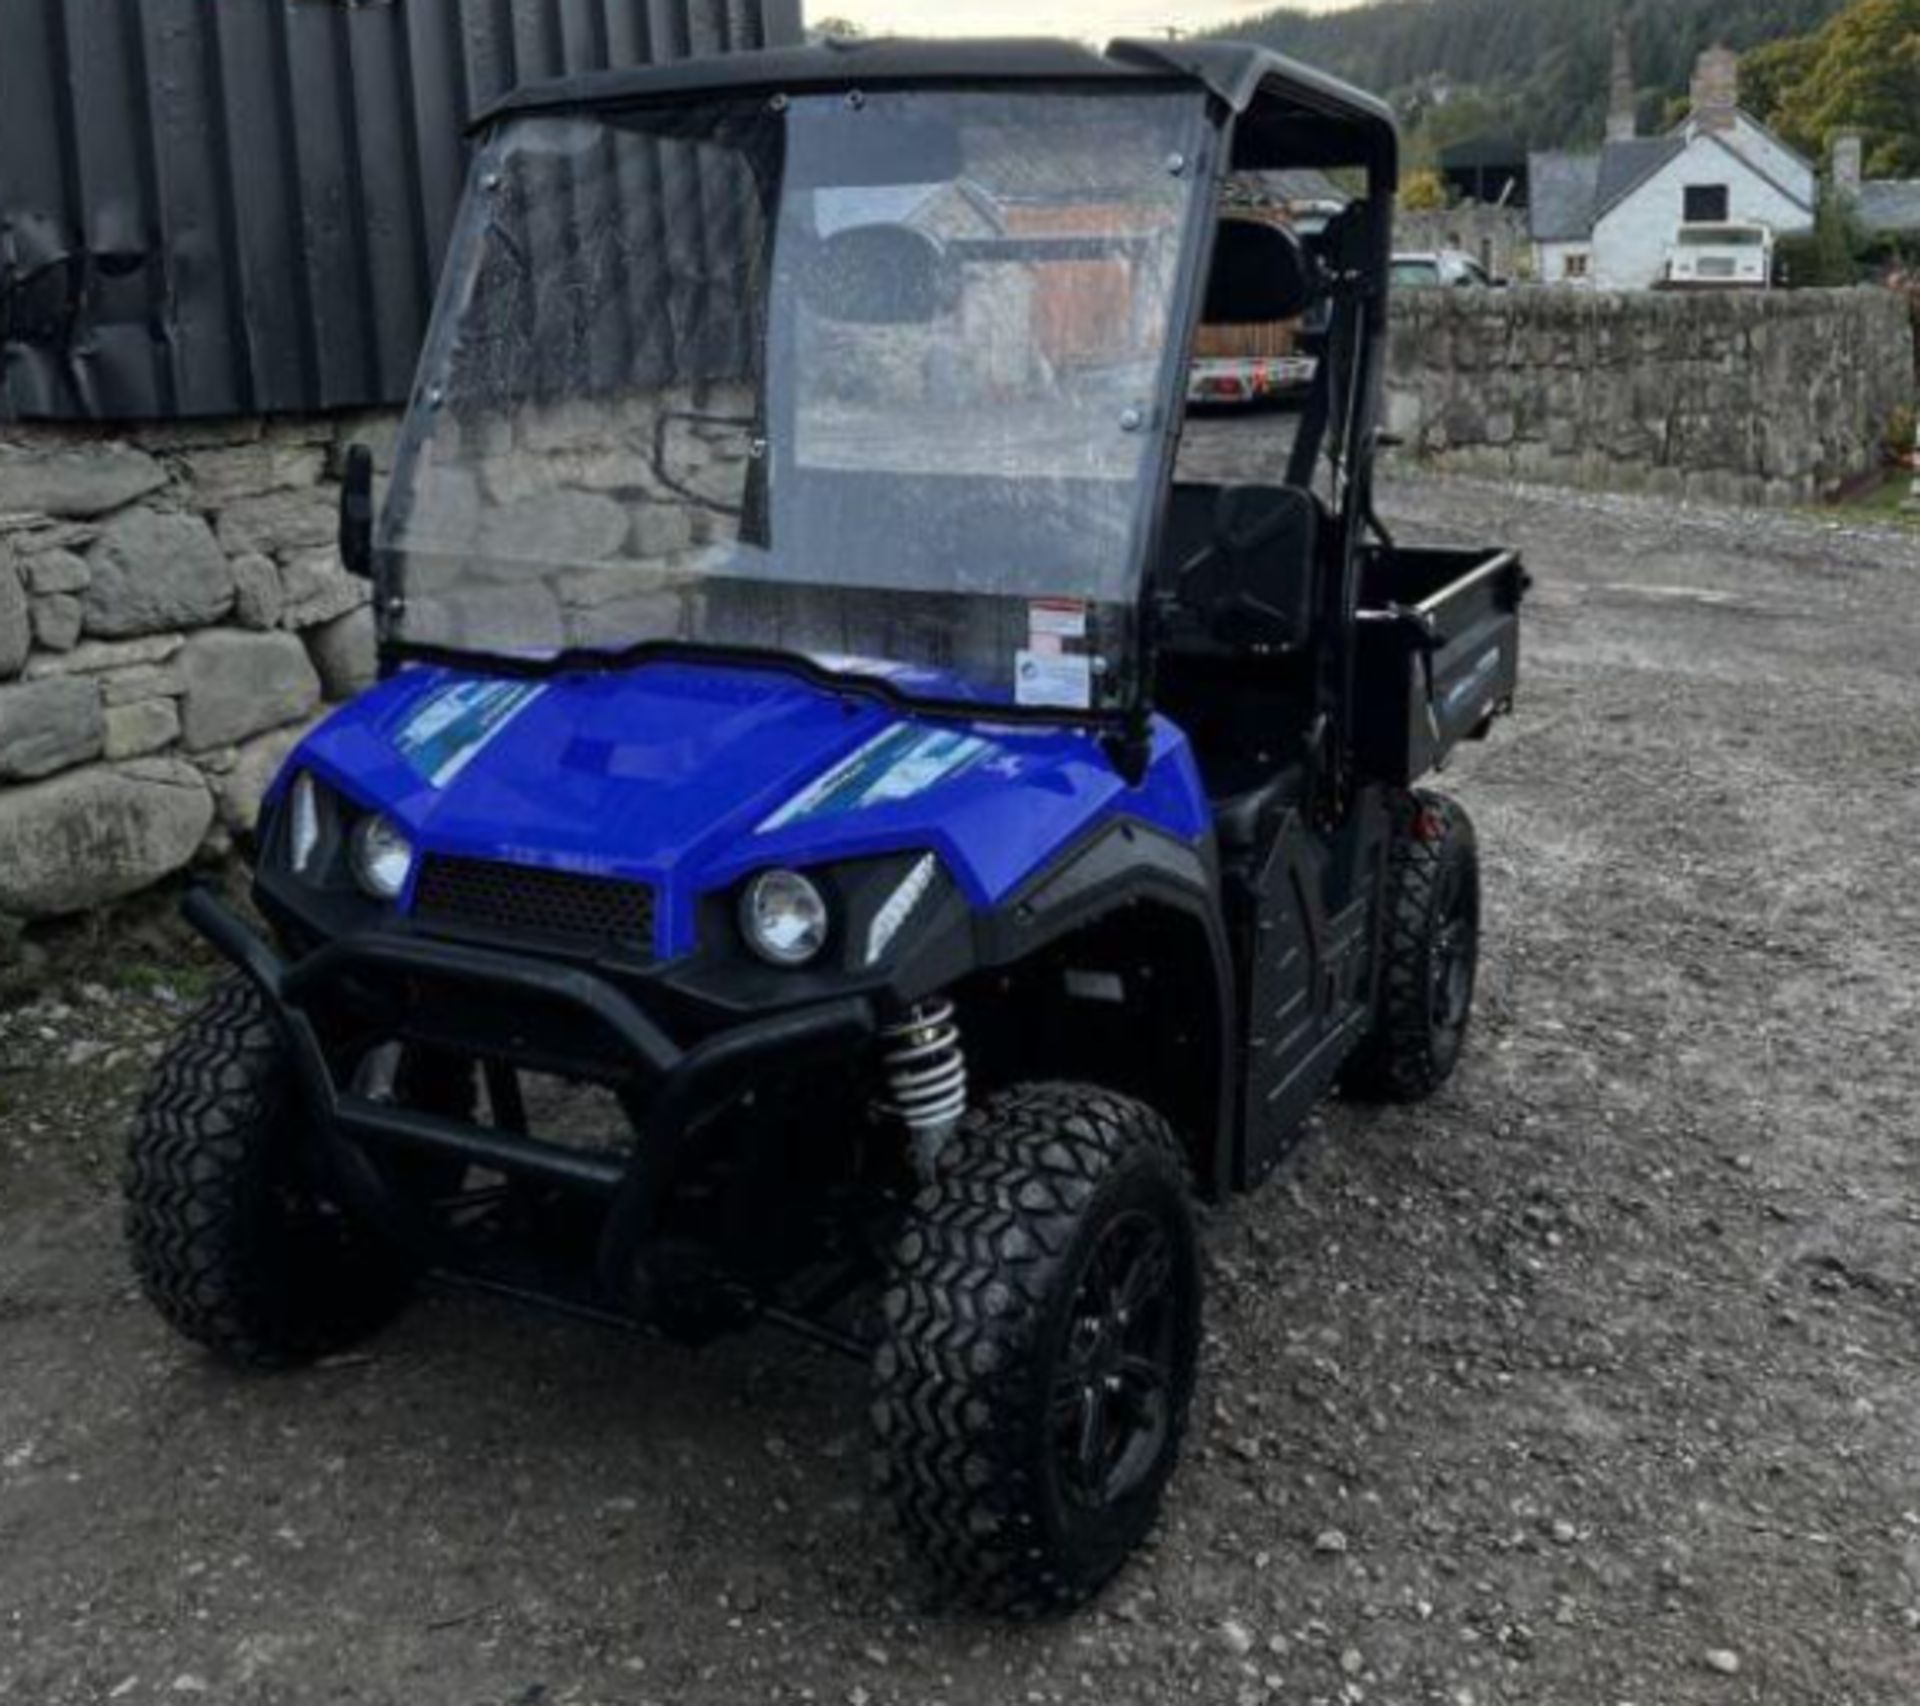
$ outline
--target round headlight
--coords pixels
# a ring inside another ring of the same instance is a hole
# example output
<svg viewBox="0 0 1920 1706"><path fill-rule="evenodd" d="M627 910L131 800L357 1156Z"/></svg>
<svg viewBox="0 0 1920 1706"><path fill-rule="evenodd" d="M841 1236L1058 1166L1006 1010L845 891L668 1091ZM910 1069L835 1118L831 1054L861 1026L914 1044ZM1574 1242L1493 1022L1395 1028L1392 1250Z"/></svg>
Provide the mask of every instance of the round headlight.
<svg viewBox="0 0 1920 1706"><path fill-rule="evenodd" d="M390 902L397 900L405 888L413 868L414 852L412 844L391 820L381 815L373 815L362 820L355 828L351 842L351 863L354 874L361 887L377 899Z"/></svg>
<svg viewBox="0 0 1920 1706"><path fill-rule="evenodd" d="M816 958L828 942L830 919L826 901L815 884L803 875L788 871L772 871L757 877L747 890L742 903L742 928L750 947L763 958L778 967L801 967Z"/></svg>

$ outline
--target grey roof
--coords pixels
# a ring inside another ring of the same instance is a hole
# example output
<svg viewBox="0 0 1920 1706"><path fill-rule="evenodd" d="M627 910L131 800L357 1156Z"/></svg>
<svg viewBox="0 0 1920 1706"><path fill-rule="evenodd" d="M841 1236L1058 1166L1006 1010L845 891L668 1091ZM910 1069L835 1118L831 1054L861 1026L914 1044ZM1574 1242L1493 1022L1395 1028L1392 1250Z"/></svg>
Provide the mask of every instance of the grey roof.
<svg viewBox="0 0 1920 1706"><path fill-rule="evenodd" d="M1542 153L1530 158L1530 224L1534 240L1544 242L1581 241L1591 236L1598 221L1687 148L1685 136L1610 141L1596 154Z"/></svg>
<svg viewBox="0 0 1920 1706"><path fill-rule="evenodd" d="M1880 180L1863 183L1857 202L1857 212L1862 224L1872 233L1878 235L1920 234L1920 180Z"/></svg>
<svg viewBox="0 0 1920 1706"><path fill-rule="evenodd" d="M1737 117L1745 122L1808 171L1815 171L1814 164L1806 156L1747 108L1741 107L1736 110ZM1684 136L1691 133L1696 121L1696 114L1690 113L1669 134Z"/></svg>
<svg viewBox="0 0 1920 1706"><path fill-rule="evenodd" d="M1543 242L1580 241L1591 235L1600 169L1599 154L1537 153L1529 158L1530 229L1535 240Z"/></svg>
<svg viewBox="0 0 1920 1706"><path fill-rule="evenodd" d="M1595 223L1664 167L1687 150L1686 137L1669 137L1607 142L1599 157L1598 182L1592 214Z"/></svg>

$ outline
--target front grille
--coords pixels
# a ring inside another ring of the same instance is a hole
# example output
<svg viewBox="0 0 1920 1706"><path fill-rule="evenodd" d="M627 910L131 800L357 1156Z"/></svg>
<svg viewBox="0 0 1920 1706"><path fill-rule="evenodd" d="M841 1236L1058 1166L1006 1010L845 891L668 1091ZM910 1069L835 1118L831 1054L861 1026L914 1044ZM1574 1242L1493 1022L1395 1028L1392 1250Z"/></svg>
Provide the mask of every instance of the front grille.
<svg viewBox="0 0 1920 1706"><path fill-rule="evenodd" d="M423 868L416 889L414 913L421 922L472 931L539 937L580 947L636 950L650 955L654 946L654 891L647 884L488 861L431 857Z"/></svg>

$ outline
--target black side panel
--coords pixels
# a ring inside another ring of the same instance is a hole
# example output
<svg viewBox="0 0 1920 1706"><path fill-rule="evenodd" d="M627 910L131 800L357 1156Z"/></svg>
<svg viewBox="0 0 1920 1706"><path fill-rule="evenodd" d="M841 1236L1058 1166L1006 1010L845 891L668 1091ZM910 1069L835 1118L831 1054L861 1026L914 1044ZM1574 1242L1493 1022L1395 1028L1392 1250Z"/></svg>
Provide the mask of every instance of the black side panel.
<svg viewBox="0 0 1920 1706"><path fill-rule="evenodd" d="M1331 847L1308 832L1297 815L1290 815L1256 873L1241 880L1235 941L1241 951L1247 1018L1243 1061L1246 1095L1235 1187L1247 1191L1261 1184L1297 1142L1303 1123L1366 1033L1372 1010L1380 842L1364 812Z"/></svg>

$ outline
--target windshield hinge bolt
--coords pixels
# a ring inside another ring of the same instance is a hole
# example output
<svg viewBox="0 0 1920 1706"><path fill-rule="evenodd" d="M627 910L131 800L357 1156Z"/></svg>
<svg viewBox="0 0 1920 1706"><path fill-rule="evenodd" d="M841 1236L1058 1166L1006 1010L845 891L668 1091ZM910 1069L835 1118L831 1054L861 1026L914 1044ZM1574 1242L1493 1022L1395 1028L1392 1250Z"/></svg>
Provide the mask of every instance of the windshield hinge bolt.
<svg viewBox="0 0 1920 1706"><path fill-rule="evenodd" d="M498 190L502 182L501 175L497 172L488 172L482 179L482 187L489 192Z"/></svg>
<svg viewBox="0 0 1920 1706"><path fill-rule="evenodd" d="M1184 153L1176 152L1168 156L1167 169L1170 174L1177 177L1184 175L1188 165L1188 159Z"/></svg>
<svg viewBox="0 0 1920 1706"><path fill-rule="evenodd" d="M1128 433L1135 433L1141 430L1145 423L1145 414L1139 407L1129 407L1121 414L1120 423L1122 430Z"/></svg>
<svg viewBox="0 0 1920 1706"><path fill-rule="evenodd" d="M397 595L387 599L386 608L389 615L396 617L403 615L406 608L406 600L402 597Z"/></svg>
<svg viewBox="0 0 1920 1706"><path fill-rule="evenodd" d="M442 407L445 401L445 390L438 385L430 388L427 394L427 399L429 406L435 409Z"/></svg>
<svg viewBox="0 0 1920 1706"><path fill-rule="evenodd" d="M866 102L865 93L859 90L851 90L846 97L846 104L851 110L858 111L864 109Z"/></svg>
<svg viewBox="0 0 1920 1706"><path fill-rule="evenodd" d="M786 94L776 93L770 99L768 104L771 111L777 114L786 112L790 103Z"/></svg>

